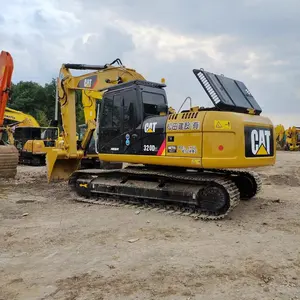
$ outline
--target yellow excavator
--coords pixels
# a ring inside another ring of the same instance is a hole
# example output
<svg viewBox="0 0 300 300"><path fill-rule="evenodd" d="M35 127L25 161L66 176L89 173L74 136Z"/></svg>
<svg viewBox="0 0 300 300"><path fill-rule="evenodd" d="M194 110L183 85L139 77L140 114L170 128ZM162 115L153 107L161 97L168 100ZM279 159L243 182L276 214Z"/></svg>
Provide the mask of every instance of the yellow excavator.
<svg viewBox="0 0 300 300"><path fill-rule="evenodd" d="M293 151L299 151L300 149L300 127L294 126L290 127L286 130L286 150Z"/></svg>
<svg viewBox="0 0 300 300"><path fill-rule="evenodd" d="M22 164L36 166L42 166L46 165L46 154L49 149L55 147L59 141L59 128L55 127L17 127L14 131L14 144L19 151L19 163Z"/></svg>
<svg viewBox="0 0 300 300"><path fill-rule="evenodd" d="M285 149L286 145L286 131L283 125L281 124L275 126L275 132L276 144L277 150L281 150Z"/></svg>
<svg viewBox="0 0 300 300"><path fill-rule="evenodd" d="M4 123L3 125L6 129L3 133L2 139L7 143L11 145L15 144L14 136L14 131L16 127L39 127L39 123L37 122L35 118L28 114L23 113L23 112L12 109L8 107L5 108L4 119Z"/></svg>
<svg viewBox="0 0 300 300"><path fill-rule="evenodd" d="M47 163L48 181L68 180L70 187L80 195L85 202L116 205L122 205L129 203L134 205L155 206L159 209L188 214L201 219L212 220L223 218L238 205L240 199L247 200L252 198L261 191L262 183L258 174L246 169L274 165L276 158L275 130L270 119L262 116L262 110L243 82L209 72L202 69L194 69L193 73L215 106L207 108L197 106L177 113L170 113L164 84L137 79L117 84L111 84L111 80L115 81L122 76L120 70L110 65L96 66L80 65L84 68L105 72L107 80L95 81L90 77L77 79L69 76L68 68L75 65L64 64L60 72L58 88L62 120L65 136L64 146L59 149L51 149L47 154ZM97 108L96 121L90 120L81 143L76 144L75 90L83 88L102 92L102 99ZM79 164L96 130L95 146L99 159L103 161L129 163L127 167L120 169L92 169L78 170Z"/></svg>
<svg viewBox="0 0 300 300"><path fill-rule="evenodd" d="M6 139L9 145L13 145L19 150L19 163L24 164L38 166L45 165L46 148L55 147L59 133L59 129L56 127L41 127L37 120L32 116L23 112L6 107L4 115L4 124L6 128L5 134L7 135Z"/></svg>
<svg viewBox="0 0 300 300"><path fill-rule="evenodd" d="M17 149L13 146L8 144L3 138L3 133L7 133L7 129L4 125L4 119L5 111L9 97L14 66L13 59L9 52L1 51L0 56L0 178L14 178L17 173L18 157L18 153Z"/></svg>
<svg viewBox="0 0 300 300"><path fill-rule="evenodd" d="M293 151L299 151L300 149L300 127L294 126L290 127L286 129L284 127L281 123L275 127L276 138L277 148L278 150Z"/></svg>

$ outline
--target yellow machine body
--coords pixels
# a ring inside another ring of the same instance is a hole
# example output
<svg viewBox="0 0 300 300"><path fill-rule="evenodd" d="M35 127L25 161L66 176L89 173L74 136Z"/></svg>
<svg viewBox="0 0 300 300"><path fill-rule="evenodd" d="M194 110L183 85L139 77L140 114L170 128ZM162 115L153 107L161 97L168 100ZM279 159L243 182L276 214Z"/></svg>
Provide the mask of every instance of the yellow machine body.
<svg viewBox="0 0 300 300"><path fill-rule="evenodd" d="M270 119L266 117L228 112L212 111L204 111L192 112L170 114L166 126L167 129L166 142L160 155L155 156L149 155L105 154L97 154L100 160L110 162L119 162L139 164L146 164L192 168L251 168L271 165L275 165L276 155L276 145L275 132L273 125ZM71 158L64 149L52 149L48 152L49 162L51 162L50 155L54 155L52 161L52 172L49 168L49 180L68 179L72 172L77 169L81 159L84 155L84 151L76 151ZM253 144L251 147L253 151L253 157L245 157L245 127L257 127L257 133L253 137ZM199 127L188 129L178 129L178 123L187 123L194 124L199 124ZM168 142L169 135L175 137L175 142ZM271 135L265 135L265 129L273 133ZM274 150L270 157L270 150L272 146ZM172 148L176 147L176 153L172 152ZM177 129L173 130L174 124Z"/></svg>
<svg viewBox="0 0 300 300"><path fill-rule="evenodd" d="M19 151L19 163L24 164L34 165L36 166L45 165L46 154L49 149L58 147L59 139L59 128L55 127L28 127L22 126L16 128L14 134L14 144Z"/></svg>
<svg viewBox="0 0 300 300"><path fill-rule="evenodd" d="M99 154L99 158L104 161L120 161L130 163L172 166L190 168L204 168L208 169L213 168L251 168L269 165L274 165L276 158L276 142L271 135L265 135L264 129L272 131L273 136L275 136L274 128L270 119L265 117L225 112L209 112L202 111L173 114L169 116L166 126L167 129L166 142L160 155L155 156L116 154ZM256 135L253 138L253 157L245 157L245 146L244 129L246 126L259 128ZM182 129L178 129L178 123L187 123L194 124L199 124L199 128ZM168 142L169 137L173 137L176 142ZM270 156L270 150L272 146L274 150L273 155ZM176 147L176 152L171 151ZM177 129L173 130L174 124Z"/></svg>

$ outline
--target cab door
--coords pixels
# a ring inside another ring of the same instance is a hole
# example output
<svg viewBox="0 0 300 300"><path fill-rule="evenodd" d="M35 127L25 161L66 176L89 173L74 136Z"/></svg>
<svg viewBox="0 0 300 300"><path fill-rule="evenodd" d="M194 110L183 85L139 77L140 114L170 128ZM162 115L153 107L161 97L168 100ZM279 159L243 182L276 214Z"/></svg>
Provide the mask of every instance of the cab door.
<svg viewBox="0 0 300 300"><path fill-rule="evenodd" d="M141 127L142 123L141 108L138 104L137 93L136 89L127 89L112 93L107 93L103 99L98 120L99 127L98 132L98 148L97 146L98 153L137 154L141 152L141 134L142 130Z"/></svg>
<svg viewBox="0 0 300 300"><path fill-rule="evenodd" d="M98 153L121 153L122 151L121 145L122 125L122 112L121 108L122 102L122 97L119 95L109 95L108 93L102 101L101 110L99 118L99 122L98 143Z"/></svg>
<svg viewBox="0 0 300 300"><path fill-rule="evenodd" d="M129 89L122 92L122 131L123 133L121 139L121 147L124 154L139 154L141 151L141 141L142 125L141 106L137 103L139 103L137 96L137 89Z"/></svg>

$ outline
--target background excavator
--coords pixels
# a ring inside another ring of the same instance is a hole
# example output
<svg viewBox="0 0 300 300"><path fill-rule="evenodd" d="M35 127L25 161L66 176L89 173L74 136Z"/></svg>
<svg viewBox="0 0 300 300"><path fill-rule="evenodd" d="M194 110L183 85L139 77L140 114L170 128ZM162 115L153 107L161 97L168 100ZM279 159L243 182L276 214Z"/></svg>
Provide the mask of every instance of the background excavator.
<svg viewBox="0 0 300 300"><path fill-rule="evenodd" d="M7 143L11 145L15 145L14 132L15 128L20 127L39 127L39 124L34 117L31 116L22 112L6 107L5 109L3 126L5 127L5 131L3 131L2 140L6 143Z"/></svg>
<svg viewBox="0 0 300 300"><path fill-rule="evenodd" d="M7 130L4 124L4 119L5 111L9 97L14 66L13 59L9 53L5 51L1 51L0 58L0 178L14 178L17 172L17 168L19 156L17 149L12 145L8 145L3 139L3 133Z"/></svg>
<svg viewBox="0 0 300 300"><path fill-rule="evenodd" d="M275 132L276 144L277 150L281 150L285 149L286 145L286 131L283 125L281 124L280 124L275 127Z"/></svg>
<svg viewBox="0 0 300 300"><path fill-rule="evenodd" d="M284 127L281 123L275 127L275 128L277 148L278 150L293 151L299 151L300 149L300 127L293 126L286 129Z"/></svg>
<svg viewBox="0 0 300 300"><path fill-rule="evenodd" d="M28 114L6 107L4 117L4 125L6 129L4 133L5 137L2 138L8 143L15 146L19 152L19 163L37 166L45 165L46 148L53 147L56 145L59 133L59 129L56 127L41 127L37 120L32 116Z"/></svg>
<svg viewBox="0 0 300 300"><path fill-rule="evenodd" d="M14 132L14 144L19 152L19 163L22 164L37 166L44 166L46 163L46 154L49 149L55 147L59 141L59 127L17 127Z"/></svg>
<svg viewBox="0 0 300 300"><path fill-rule="evenodd" d="M198 69L192 71L214 104L211 108L192 107L188 110L170 114L164 84L152 82L140 79L118 84L111 84L111 79L118 80L121 71L109 65L99 66L83 66L87 69L109 70L107 80L96 81L90 77L77 79L69 76L68 68L75 65L65 64L61 70L58 84L60 109L65 136L64 146L59 149L52 149L47 153L48 181L68 179L71 187L88 202L97 203L98 197L108 197L108 202L115 205L114 199L120 199L121 203L136 203L140 205L156 205L166 210L184 210L202 219L223 219L242 199L249 200L261 190L261 180L255 172L244 170L250 168L274 165L276 157L275 131L272 123L268 118L261 116L262 110L245 85L239 81ZM75 90L83 88L102 92L102 100L98 106L96 121L90 120L81 143L76 144ZM127 168L110 170L96 169L76 170L96 129L95 146L99 159L103 161L129 163Z"/></svg>

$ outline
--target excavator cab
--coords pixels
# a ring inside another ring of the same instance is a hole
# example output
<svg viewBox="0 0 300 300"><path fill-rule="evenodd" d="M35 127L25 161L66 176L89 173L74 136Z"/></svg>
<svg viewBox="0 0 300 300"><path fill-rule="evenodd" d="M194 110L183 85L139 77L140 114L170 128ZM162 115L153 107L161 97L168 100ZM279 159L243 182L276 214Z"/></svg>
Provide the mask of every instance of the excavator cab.
<svg viewBox="0 0 300 300"><path fill-rule="evenodd" d="M136 80L110 87L105 91L100 108L97 114L98 134L96 138L97 153L130 154L142 154L147 153L151 155L155 153L157 149L149 146L155 143L157 145L163 142L163 136L165 125L167 119L168 107L166 93L164 89L164 84L146 81ZM152 135L148 135L151 131Z"/></svg>

